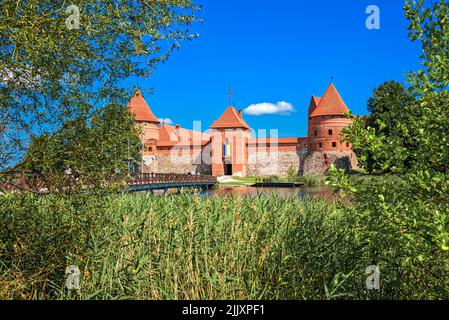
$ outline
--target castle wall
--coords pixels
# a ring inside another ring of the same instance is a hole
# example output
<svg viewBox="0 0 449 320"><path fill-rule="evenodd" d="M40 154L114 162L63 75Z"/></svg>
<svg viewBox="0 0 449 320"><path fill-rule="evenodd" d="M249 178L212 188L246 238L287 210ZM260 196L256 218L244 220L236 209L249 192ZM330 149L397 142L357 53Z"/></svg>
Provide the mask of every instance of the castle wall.
<svg viewBox="0 0 449 320"><path fill-rule="evenodd" d="M358 168L356 155L351 151L339 152L341 151L309 151L305 146L305 142L294 145L288 145L270 146L264 147L252 145L247 147L247 162L244 169L246 176L265 177L286 177L293 172L299 176L321 176L326 174L330 166L334 163L339 169L352 170ZM156 154L146 154L144 157L144 172L148 173L152 172L163 173L188 174L213 175L210 154L211 144L200 149L184 148L177 150L170 149L168 150L161 150Z"/></svg>
<svg viewBox="0 0 449 320"><path fill-rule="evenodd" d="M287 176L290 169L294 170L295 174L298 174L300 170L300 156L296 150L292 151L265 152L261 151L255 152L249 152L249 157L246 171L248 176L265 177L276 176L283 177Z"/></svg>
<svg viewBox="0 0 449 320"><path fill-rule="evenodd" d="M201 155L197 155L193 157L189 155L186 155L179 157L174 162L169 154L158 154L158 163L159 173L193 174L208 175L212 175L211 165L208 165L201 161Z"/></svg>
<svg viewBox="0 0 449 320"><path fill-rule="evenodd" d="M313 151L308 153L307 157L305 158L303 170L303 175L308 176L320 176L325 175L332 164L335 164L337 168L348 170L346 171L357 169L358 167L356 156L352 151L342 152L320 152L322 151L314 152Z"/></svg>
<svg viewBox="0 0 449 320"><path fill-rule="evenodd" d="M207 153L207 147L206 149L183 152L180 151L176 152L161 152L155 155L150 155L144 156L144 173L154 173L152 172L161 173L188 174L212 175L212 166L208 164Z"/></svg>
<svg viewBox="0 0 449 320"><path fill-rule="evenodd" d="M308 151L307 149L297 150L293 150L289 148L280 149L275 151L271 150L258 150L255 148L248 148L248 162L245 167L246 176L265 177L287 177L292 170L299 176L321 176L326 174L330 166L334 163L339 169L353 170L358 168L358 163L355 155L352 151L344 152L334 152ZM162 173L189 174L212 175L212 166L207 159L203 149L203 153L179 154L174 157L169 153L160 153L156 155L146 155L144 158L144 173L149 173L153 172Z"/></svg>
<svg viewBox="0 0 449 320"><path fill-rule="evenodd" d="M247 167L247 176L266 177L276 176L279 177L285 177L289 175L290 171L294 171L298 176L320 176L325 175L332 164L335 164L339 169L352 170L357 169L358 165L356 157L352 151L344 152L310 152L306 149L296 151L290 150L283 151L279 150L274 152L262 151L257 151L249 152L249 157Z"/></svg>

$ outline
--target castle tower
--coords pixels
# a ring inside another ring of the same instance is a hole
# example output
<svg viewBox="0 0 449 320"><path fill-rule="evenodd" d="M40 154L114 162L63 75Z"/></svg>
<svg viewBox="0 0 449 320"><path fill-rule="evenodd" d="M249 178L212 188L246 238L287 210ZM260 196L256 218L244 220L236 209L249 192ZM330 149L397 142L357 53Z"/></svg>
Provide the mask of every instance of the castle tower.
<svg viewBox="0 0 449 320"><path fill-rule="evenodd" d="M308 132L309 144L309 150L312 152L323 152L342 153L352 151L351 146L345 142L340 144L341 138L340 134L342 130L350 125L353 120L344 116L349 110L335 87L333 83L331 83L322 97L312 97L309 110Z"/></svg>
<svg viewBox="0 0 449 320"><path fill-rule="evenodd" d="M134 116L135 123L138 130L139 136L144 146L144 154L154 154L156 151L156 145L159 138L159 128L158 126L160 122L155 116L146 102L143 96L138 89L135 94L128 104L127 108Z"/></svg>
<svg viewBox="0 0 449 320"><path fill-rule="evenodd" d="M210 126L210 131L212 142L212 176L219 176L227 175L240 176L246 176L247 152L247 143L251 136L251 130L247 123L243 120L242 111L237 111L234 107L229 106L217 121Z"/></svg>

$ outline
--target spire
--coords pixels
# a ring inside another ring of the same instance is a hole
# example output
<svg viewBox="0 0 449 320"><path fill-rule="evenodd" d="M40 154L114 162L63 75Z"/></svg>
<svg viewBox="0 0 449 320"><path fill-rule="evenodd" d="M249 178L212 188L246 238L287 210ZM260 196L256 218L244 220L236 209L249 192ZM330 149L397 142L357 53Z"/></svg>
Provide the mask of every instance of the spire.
<svg viewBox="0 0 449 320"><path fill-rule="evenodd" d="M133 97L128 104L127 108L134 116L135 121L142 122L150 122L159 124L160 122L155 116L146 102L144 98L139 89L137 89Z"/></svg>
<svg viewBox="0 0 449 320"><path fill-rule="evenodd" d="M310 116L312 117L316 116L333 115L342 115L349 111L345 103L341 97L333 83L331 83L327 89L323 96L319 101L318 105L312 110ZM314 101L316 104L317 100Z"/></svg>

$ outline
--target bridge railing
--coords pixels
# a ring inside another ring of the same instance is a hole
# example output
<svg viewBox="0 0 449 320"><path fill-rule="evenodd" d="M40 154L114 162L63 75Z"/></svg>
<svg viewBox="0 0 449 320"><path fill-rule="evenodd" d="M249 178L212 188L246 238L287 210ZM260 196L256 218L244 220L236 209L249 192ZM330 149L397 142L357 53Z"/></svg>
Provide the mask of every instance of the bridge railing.
<svg viewBox="0 0 449 320"><path fill-rule="evenodd" d="M146 173L142 174L137 174L132 177L127 182L129 186L145 185L162 184L190 183L217 183L217 178L212 176L193 175L173 174L151 173Z"/></svg>
<svg viewBox="0 0 449 320"><path fill-rule="evenodd" d="M63 180L58 181L49 176L37 174L14 173L14 174L3 175L0 180L0 192L21 191L29 191L39 193L44 193L58 190L58 186L64 189L79 188L87 188L93 184L87 180L84 180L79 177L72 175L66 175ZM193 175L173 174L149 173L144 174L137 174L126 180L129 187L130 186L154 185L161 184L171 184L188 183L192 184L199 183L204 183L213 184L217 183L217 178L212 176ZM112 177L110 181L115 181Z"/></svg>

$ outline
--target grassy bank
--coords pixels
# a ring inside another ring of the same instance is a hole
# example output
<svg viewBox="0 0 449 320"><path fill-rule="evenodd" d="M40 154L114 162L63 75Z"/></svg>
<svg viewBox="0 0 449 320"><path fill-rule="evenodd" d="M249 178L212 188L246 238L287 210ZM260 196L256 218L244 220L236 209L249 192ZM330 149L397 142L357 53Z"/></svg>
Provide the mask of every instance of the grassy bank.
<svg viewBox="0 0 449 320"><path fill-rule="evenodd" d="M256 183L257 179L258 178L252 177L234 177L230 178L231 182L221 182L220 181L219 186L246 186L251 185Z"/></svg>
<svg viewBox="0 0 449 320"><path fill-rule="evenodd" d="M275 176L267 178L253 177L232 177L232 182L219 183L222 186L244 186L254 184L258 182L303 182L305 187L323 187L327 185L325 183L327 179L323 176L294 176L284 177L279 177Z"/></svg>
<svg viewBox="0 0 449 320"><path fill-rule="evenodd" d="M159 197L141 195L89 194L60 196L18 196L8 195L0 197L0 299L74 299L318 299L417 298L448 297L448 258L435 251L431 261L401 261L399 252L383 252L381 247L376 257L382 271L382 289L379 293L365 289L365 269L374 262L372 253L364 250L366 243L373 240L366 226L359 226L354 217L343 215L336 205L314 200L302 201L296 198L279 198L203 197L187 194ZM64 290L65 270L68 265L77 265L81 272L81 289L77 292ZM426 250L418 242L416 250Z"/></svg>

